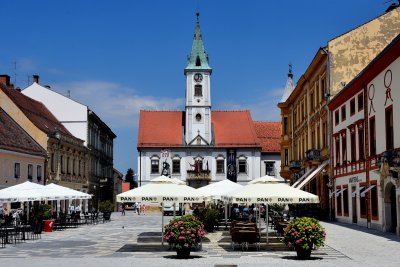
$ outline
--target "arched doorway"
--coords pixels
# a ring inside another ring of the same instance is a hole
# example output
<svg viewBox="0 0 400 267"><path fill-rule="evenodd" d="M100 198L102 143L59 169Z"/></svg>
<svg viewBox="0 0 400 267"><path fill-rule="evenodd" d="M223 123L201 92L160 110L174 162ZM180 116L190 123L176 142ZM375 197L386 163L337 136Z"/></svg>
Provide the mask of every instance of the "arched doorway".
<svg viewBox="0 0 400 267"><path fill-rule="evenodd" d="M385 192L384 196L385 196L384 200L385 204L385 227L386 231L395 232L396 232L397 222L397 214L396 195L396 191L395 187L393 183L388 183L385 188Z"/></svg>

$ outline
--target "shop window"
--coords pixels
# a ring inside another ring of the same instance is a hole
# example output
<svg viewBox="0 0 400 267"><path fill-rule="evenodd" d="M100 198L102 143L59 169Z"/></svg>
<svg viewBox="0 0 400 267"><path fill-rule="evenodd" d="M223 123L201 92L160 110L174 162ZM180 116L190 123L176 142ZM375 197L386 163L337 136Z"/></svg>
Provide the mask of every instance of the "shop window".
<svg viewBox="0 0 400 267"><path fill-rule="evenodd" d="M336 202L337 214L338 216L342 216L342 201L341 194L337 194L336 197ZM341 188L339 185L336 189L337 191L339 190L340 192Z"/></svg>
<svg viewBox="0 0 400 267"><path fill-rule="evenodd" d="M375 185L370 191L371 207L371 211L372 219L375 220L379 220L378 205L378 196L377 183L376 181L372 181L371 180L370 185Z"/></svg>
<svg viewBox="0 0 400 267"><path fill-rule="evenodd" d="M343 186L342 197L343 195L343 212L344 216L349 216L349 194L347 185L345 186Z"/></svg>

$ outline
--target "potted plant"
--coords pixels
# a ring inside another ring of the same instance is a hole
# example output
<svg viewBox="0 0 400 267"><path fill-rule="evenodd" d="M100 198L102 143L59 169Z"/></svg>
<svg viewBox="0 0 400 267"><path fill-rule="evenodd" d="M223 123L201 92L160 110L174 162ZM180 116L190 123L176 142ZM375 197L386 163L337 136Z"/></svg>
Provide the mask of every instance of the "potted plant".
<svg viewBox="0 0 400 267"><path fill-rule="evenodd" d="M203 222L206 230L208 232L213 232L214 230L215 225L217 225L218 224L219 212L216 208L210 205L210 206L207 207L203 209L199 212L199 220Z"/></svg>
<svg viewBox="0 0 400 267"><path fill-rule="evenodd" d="M35 232L40 233L42 230L42 223L43 225L43 230L46 232L52 232L54 224L54 220L52 220L52 209L51 205L45 204L38 204L36 205L35 205L33 210L34 222L34 226Z"/></svg>
<svg viewBox="0 0 400 267"><path fill-rule="evenodd" d="M283 237L283 241L287 246L292 247L296 250L298 259L309 259L311 254L312 247L319 247L324 245L325 237L326 234L324 228L320 225L319 221L313 218L305 217L301 217L295 219L289 223L284 232Z"/></svg>
<svg viewBox="0 0 400 267"><path fill-rule="evenodd" d="M111 215L111 211L112 213L114 207L113 203L109 200L107 200L99 203L99 211L103 213L103 219L106 220L110 220Z"/></svg>
<svg viewBox="0 0 400 267"><path fill-rule="evenodd" d="M194 216L192 215L186 215L172 220L165 227L164 237L167 242L176 250L178 258L189 258L190 254L191 247L198 245L206 234L203 223Z"/></svg>

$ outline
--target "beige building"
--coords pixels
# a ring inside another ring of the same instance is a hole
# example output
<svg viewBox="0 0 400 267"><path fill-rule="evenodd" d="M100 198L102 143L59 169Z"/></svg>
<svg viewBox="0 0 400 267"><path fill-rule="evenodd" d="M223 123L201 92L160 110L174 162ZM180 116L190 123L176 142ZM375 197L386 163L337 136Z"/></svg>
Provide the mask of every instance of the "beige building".
<svg viewBox="0 0 400 267"><path fill-rule="evenodd" d="M9 82L9 76L3 75L1 80L3 84L0 91L0 107L32 138L44 149L47 151L47 161L44 167L43 174L43 182L44 184L53 182L64 186L84 192L88 193L88 168L89 160L87 148L83 145L83 141L73 136L54 116L42 103L34 100L24 95L18 89L13 89Z"/></svg>
<svg viewBox="0 0 400 267"><path fill-rule="evenodd" d="M281 176L291 181L296 188L303 188L308 191L319 195L321 200L320 209L324 215L331 215L334 205L331 179L333 175L329 157L331 153L331 120L327 110L327 102L333 97L364 68L370 63L372 59L400 33L400 8L395 8L372 20L329 41L327 46L319 49L305 72L299 79L298 83L294 87L291 72L289 76L288 83L281 101L278 106L281 110L282 135L281 140Z"/></svg>

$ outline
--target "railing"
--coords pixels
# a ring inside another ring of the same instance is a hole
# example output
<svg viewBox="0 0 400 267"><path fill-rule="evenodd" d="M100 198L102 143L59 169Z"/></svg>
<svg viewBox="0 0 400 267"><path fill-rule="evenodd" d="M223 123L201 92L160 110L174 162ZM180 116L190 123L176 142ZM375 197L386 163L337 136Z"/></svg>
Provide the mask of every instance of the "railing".
<svg viewBox="0 0 400 267"><path fill-rule="evenodd" d="M306 156L306 160L311 161L320 161L321 159L321 150L317 149L311 149L305 152Z"/></svg>
<svg viewBox="0 0 400 267"><path fill-rule="evenodd" d="M289 169L292 171L297 171L301 169L301 161L297 160L294 160L290 161Z"/></svg>
<svg viewBox="0 0 400 267"><path fill-rule="evenodd" d="M187 173L187 180L211 180L211 171L209 170L196 171L194 170L188 170Z"/></svg>

